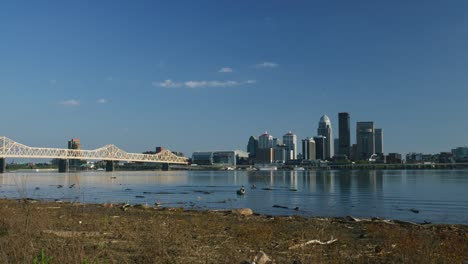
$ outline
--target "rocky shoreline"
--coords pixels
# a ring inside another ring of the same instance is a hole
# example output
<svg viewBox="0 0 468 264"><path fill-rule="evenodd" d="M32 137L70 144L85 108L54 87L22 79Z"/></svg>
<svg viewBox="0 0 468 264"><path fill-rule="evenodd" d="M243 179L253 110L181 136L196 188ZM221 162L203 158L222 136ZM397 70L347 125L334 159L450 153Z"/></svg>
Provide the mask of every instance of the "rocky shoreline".
<svg viewBox="0 0 468 264"><path fill-rule="evenodd" d="M268 216L256 214L249 209L206 211L192 211L179 208L164 208L160 206L62 203L27 200L0 200L0 263L31 263L35 260L41 263L253 263L452 263L468 263L468 225L420 224L394 220L372 219L358 219L350 216L342 218L307 218L295 216Z"/></svg>

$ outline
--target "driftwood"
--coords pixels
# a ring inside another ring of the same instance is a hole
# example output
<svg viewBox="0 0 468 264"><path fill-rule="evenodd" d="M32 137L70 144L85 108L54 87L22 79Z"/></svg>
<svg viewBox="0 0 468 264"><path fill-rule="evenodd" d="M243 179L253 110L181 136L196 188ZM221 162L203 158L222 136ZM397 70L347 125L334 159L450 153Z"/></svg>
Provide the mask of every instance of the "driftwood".
<svg viewBox="0 0 468 264"><path fill-rule="evenodd" d="M332 239L328 241L323 242L319 240L314 239L307 242L296 245L289 247L289 250L298 248L303 247L307 245L312 244L328 245L333 243L339 240L337 239Z"/></svg>

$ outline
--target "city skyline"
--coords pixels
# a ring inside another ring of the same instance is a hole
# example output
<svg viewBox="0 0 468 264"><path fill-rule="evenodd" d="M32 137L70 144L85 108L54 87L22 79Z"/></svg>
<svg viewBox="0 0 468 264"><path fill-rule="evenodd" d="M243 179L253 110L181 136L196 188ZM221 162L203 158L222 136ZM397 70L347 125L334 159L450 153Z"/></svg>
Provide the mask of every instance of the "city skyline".
<svg viewBox="0 0 468 264"><path fill-rule="evenodd" d="M345 3L334 1L324 3L269 1L235 1L160 2L70 1L4 1L0 10L0 25L3 40L0 44L0 88L4 110L0 134L31 146L64 147L70 138L80 138L84 148L93 149L108 144L115 144L130 152L141 152L160 146L189 155L199 150L245 149L246 140L252 135L258 136L266 130L279 138L288 131L293 131L299 140L316 136L317 122L322 115L330 116L334 138L338 138L338 112L350 113L350 139L355 141L355 122L373 120L385 133L384 152L408 153L412 152L437 153L468 144L466 133L468 129L464 106L468 98L468 55L465 48L468 44L467 1L425 1L423 5L406 1Z"/></svg>

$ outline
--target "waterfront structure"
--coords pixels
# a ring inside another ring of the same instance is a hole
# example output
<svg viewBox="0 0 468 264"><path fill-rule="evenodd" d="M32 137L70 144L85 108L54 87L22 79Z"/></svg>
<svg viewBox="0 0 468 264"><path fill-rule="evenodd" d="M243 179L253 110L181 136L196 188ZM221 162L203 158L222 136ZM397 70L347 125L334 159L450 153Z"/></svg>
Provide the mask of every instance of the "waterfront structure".
<svg viewBox="0 0 468 264"><path fill-rule="evenodd" d="M357 151L356 160L368 160L375 152L375 138L374 123L370 121L368 122L357 122L356 129L356 137Z"/></svg>
<svg viewBox="0 0 468 264"><path fill-rule="evenodd" d="M307 137L307 138L302 140L302 159L305 160L315 160L316 158L316 145L314 139Z"/></svg>
<svg viewBox="0 0 468 264"><path fill-rule="evenodd" d="M316 159L321 160L325 160L326 158L325 154L326 152L326 137L322 136L317 136L312 139L315 141L315 145Z"/></svg>
<svg viewBox="0 0 468 264"><path fill-rule="evenodd" d="M257 150L259 146L259 142L257 138L253 136L252 135L249 139L247 146L247 151L249 154L249 158L251 159L255 159Z"/></svg>
<svg viewBox="0 0 468 264"><path fill-rule="evenodd" d="M287 160L296 160L297 158L297 136L293 133L290 131L284 135L283 136L283 143L286 147L287 156Z"/></svg>
<svg viewBox="0 0 468 264"><path fill-rule="evenodd" d="M398 153L389 153L386 157L386 163L391 164L402 164L402 155Z"/></svg>
<svg viewBox="0 0 468 264"><path fill-rule="evenodd" d="M380 128L376 128L375 131L375 153L378 154L382 154L384 153L383 136L383 130Z"/></svg>
<svg viewBox="0 0 468 264"><path fill-rule="evenodd" d="M7 158L22 158L55 159L59 159L59 172L64 172L68 171L68 160L104 160L110 166L106 166L106 170L111 171L113 169L112 165L114 161L140 162L163 163L163 168L171 164L188 164L187 158L176 156L168 150L166 150L154 155L135 153L128 153L120 149L114 145L107 145L94 150L46 148L30 147L19 143L5 137L0 137L0 160L3 160ZM2 162L0 162L0 173L2 173Z"/></svg>
<svg viewBox="0 0 468 264"><path fill-rule="evenodd" d="M195 152L192 155L192 163L199 165L211 165L232 166L236 166L240 163L244 163L248 158L248 153L244 151L238 150L234 150L232 151L217 151Z"/></svg>
<svg viewBox="0 0 468 264"><path fill-rule="evenodd" d="M327 115L323 115L320 120L317 132L318 136L324 136L325 138L325 152L324 159L330 159L334 154L333 139L333 135L332 131L331 122L328 116Z"/></svg>
<svg viewBox="0 0 468 264"><path fill-rule="evenodd" d="M273 143L273 136L266 132L260 136L259 139L258 148L261 149L266 149L271 148L274 146Z"/></svg>
<svg viewBox="0 0 468 264"><path fill-rule="evenodd" d="M451 151L456 162L468 162L468 147L457 147Z"/></svg>
<svg viewBox="0 0 468 264"><path fill-rule="evenodd" d="M350 148L351 144L350 137L350 117L349 113L345 112L342 112L338 114L339 124L339 141L338 154L345 155L349 158L350 158Z"/></svg>

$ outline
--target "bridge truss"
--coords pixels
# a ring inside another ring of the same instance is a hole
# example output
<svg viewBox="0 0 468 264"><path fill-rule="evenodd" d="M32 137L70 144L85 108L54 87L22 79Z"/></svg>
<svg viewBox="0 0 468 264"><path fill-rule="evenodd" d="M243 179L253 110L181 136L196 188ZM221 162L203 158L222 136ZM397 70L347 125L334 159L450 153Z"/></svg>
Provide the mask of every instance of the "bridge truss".
<svg viewBox="0 0 468 264"><path fill-rule="evenodd" d="M0 137L0 158L28 158L51 159L66 159L89 160L123 161L134 162L166 163L171 164L187 164L188 162L187 158L178 156L168 150L164 150L156 154L150 154L128 153L120 149L114 145L109 145L93 150L79 150L69 149L47 148L39 148L27 146L14 141L6 137Z"/></svg>

